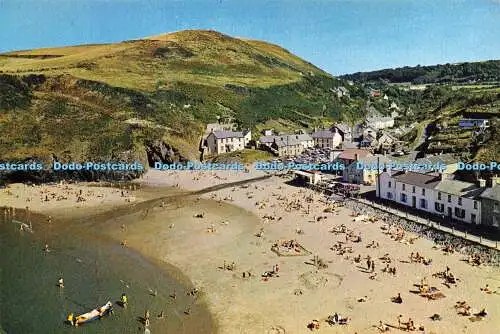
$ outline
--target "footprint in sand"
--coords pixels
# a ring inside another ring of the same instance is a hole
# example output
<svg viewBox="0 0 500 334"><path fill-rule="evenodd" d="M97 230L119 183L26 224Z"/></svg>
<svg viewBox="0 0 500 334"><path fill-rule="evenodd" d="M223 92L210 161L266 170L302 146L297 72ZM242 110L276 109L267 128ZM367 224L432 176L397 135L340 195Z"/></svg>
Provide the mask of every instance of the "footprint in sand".
<svg viewBox="0 0 500 334"><path fill-rule="evenodd" d="M317 271L310 271L304 273L299 276L299 281L308 289L316 289L322 287L329 286L334 288L338 288L341 284L343 280L343 277L337 274L324 273Z"/></svg>
<svg viewBox="0 0 500 334"><path fill-rule="evenodd" d="M286 334L286 333L285 329L281 326L272 326L267 332L267 334Z"/></svg>

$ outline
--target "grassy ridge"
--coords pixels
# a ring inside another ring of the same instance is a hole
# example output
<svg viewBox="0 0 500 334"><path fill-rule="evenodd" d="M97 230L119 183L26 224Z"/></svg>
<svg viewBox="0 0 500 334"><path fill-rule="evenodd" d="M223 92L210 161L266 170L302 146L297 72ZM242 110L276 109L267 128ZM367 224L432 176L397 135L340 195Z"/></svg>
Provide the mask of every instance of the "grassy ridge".
<svg viewBox="0 0 500 334"><path fill-rule="evenodd" d="M278 46L264 42L237 39L214 31L184 31L175 33L119 43L17 51L0 55L0 130L3 134L0 144L0 160L34 157L49 159L54 155L69 160L135 158L145 161L144 142L164 141L181 156L187 158L198 158L198 147L205 124L221 118L234 120L242 128L256 128L259 124L280 120L287 123L287 129L311 127L326 120L357 118L364 99L362 91L355 86L350 86L351 99L338 100L332 90L343 83Z"/></svg>

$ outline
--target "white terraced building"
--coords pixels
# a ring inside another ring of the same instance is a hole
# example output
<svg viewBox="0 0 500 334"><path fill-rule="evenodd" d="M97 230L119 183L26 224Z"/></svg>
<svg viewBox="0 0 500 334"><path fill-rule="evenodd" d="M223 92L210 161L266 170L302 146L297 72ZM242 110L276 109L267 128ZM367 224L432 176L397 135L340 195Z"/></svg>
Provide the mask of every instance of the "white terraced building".
<svg viewBox="0 0 500 334"><path fill-rule="evenodd" d="M323 130L315 131L312 135L313 141L314 139L314 144L316 147L323 148L337 148L342 142L342 137L335 128L334 131L328 130Z"/></svg>
<svg viewBox="0 0 500 334"><path fill-rule="evenodd" d="M449 217L455 220L473 224L481 224L481 205L479 197L486 188L484 183L479 185L475 183L465 182L451 179L448 174L407 172L390 170L380 174L376 187L377 197L388 200L410 207L444 217Z"/></svg>
<svg viewBox="0 0 500 334"><path fill-rule="evenodd" d="M208 149L208 154L218 154L231 152L241 150L243 150L250 141L251 139L251 132L249 131L238 132L232 131L212 131L207 137L206 141Z"/></svg>

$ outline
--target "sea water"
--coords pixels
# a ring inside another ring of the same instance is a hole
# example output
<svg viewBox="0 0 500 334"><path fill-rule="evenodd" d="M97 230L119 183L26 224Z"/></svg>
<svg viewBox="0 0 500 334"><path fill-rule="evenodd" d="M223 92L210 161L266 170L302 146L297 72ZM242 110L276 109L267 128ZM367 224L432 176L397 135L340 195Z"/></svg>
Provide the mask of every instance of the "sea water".
<svg viewBox="0 0 500 334"><path fill-rule="evenodd" d="M210 315L206 309L185 292L189 288L173 278L172 270L116 243L101 237L98 230L85 230L85 224L48 224L45 217L31 215L33 233L19 230L20 225L4 215L0 207L0 333L16 334L73 333L143 333L145 329L140 319L149 309L151 322L150 329L152 333L214 333L215 329ZM81 314L103 305L109 300L115 305L113 314L77 328L72 327L65 322L68 313ZM123 292L127 294L129 303L126 309L115 304ZM64 279L64 289L56 286L60 277ZM15 210L19 220L23 220L23 210ZM162 319L156 317L162 310L166 316ZM49 253L43 250L46 242L49 246ZM191 305L190 315L183 312ZM175 289L178 298L170 298ZM95 220L91 226L96 226Z"/></svg>

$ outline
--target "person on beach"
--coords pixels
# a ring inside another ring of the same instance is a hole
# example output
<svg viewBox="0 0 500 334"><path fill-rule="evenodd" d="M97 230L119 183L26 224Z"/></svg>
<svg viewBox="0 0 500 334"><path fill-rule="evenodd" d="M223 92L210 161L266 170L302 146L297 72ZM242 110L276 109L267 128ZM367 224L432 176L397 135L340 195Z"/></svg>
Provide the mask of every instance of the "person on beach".
<svg viewBox="0 0 500 334"><path fill-rule="evenodd" d="M389 327L386 325L381 321L379 321L379 326L377 327L380 331L381 332L385 332L389 331Z"/></svg>
<svg viewBox="0 0 500 334"><path fill-rule="evenodd" d="M395 303L402 304L403 300L402 302L402 298L399 292L397 296L398 297L393 297L392 301Z"/></svg>
<svg viewBox="0 0 500 334"><path fill-rule="evenodd" d="M128 299L126 294L124 293L122 293L120 300L123 307L126 307L128 303Z"/></svg>

